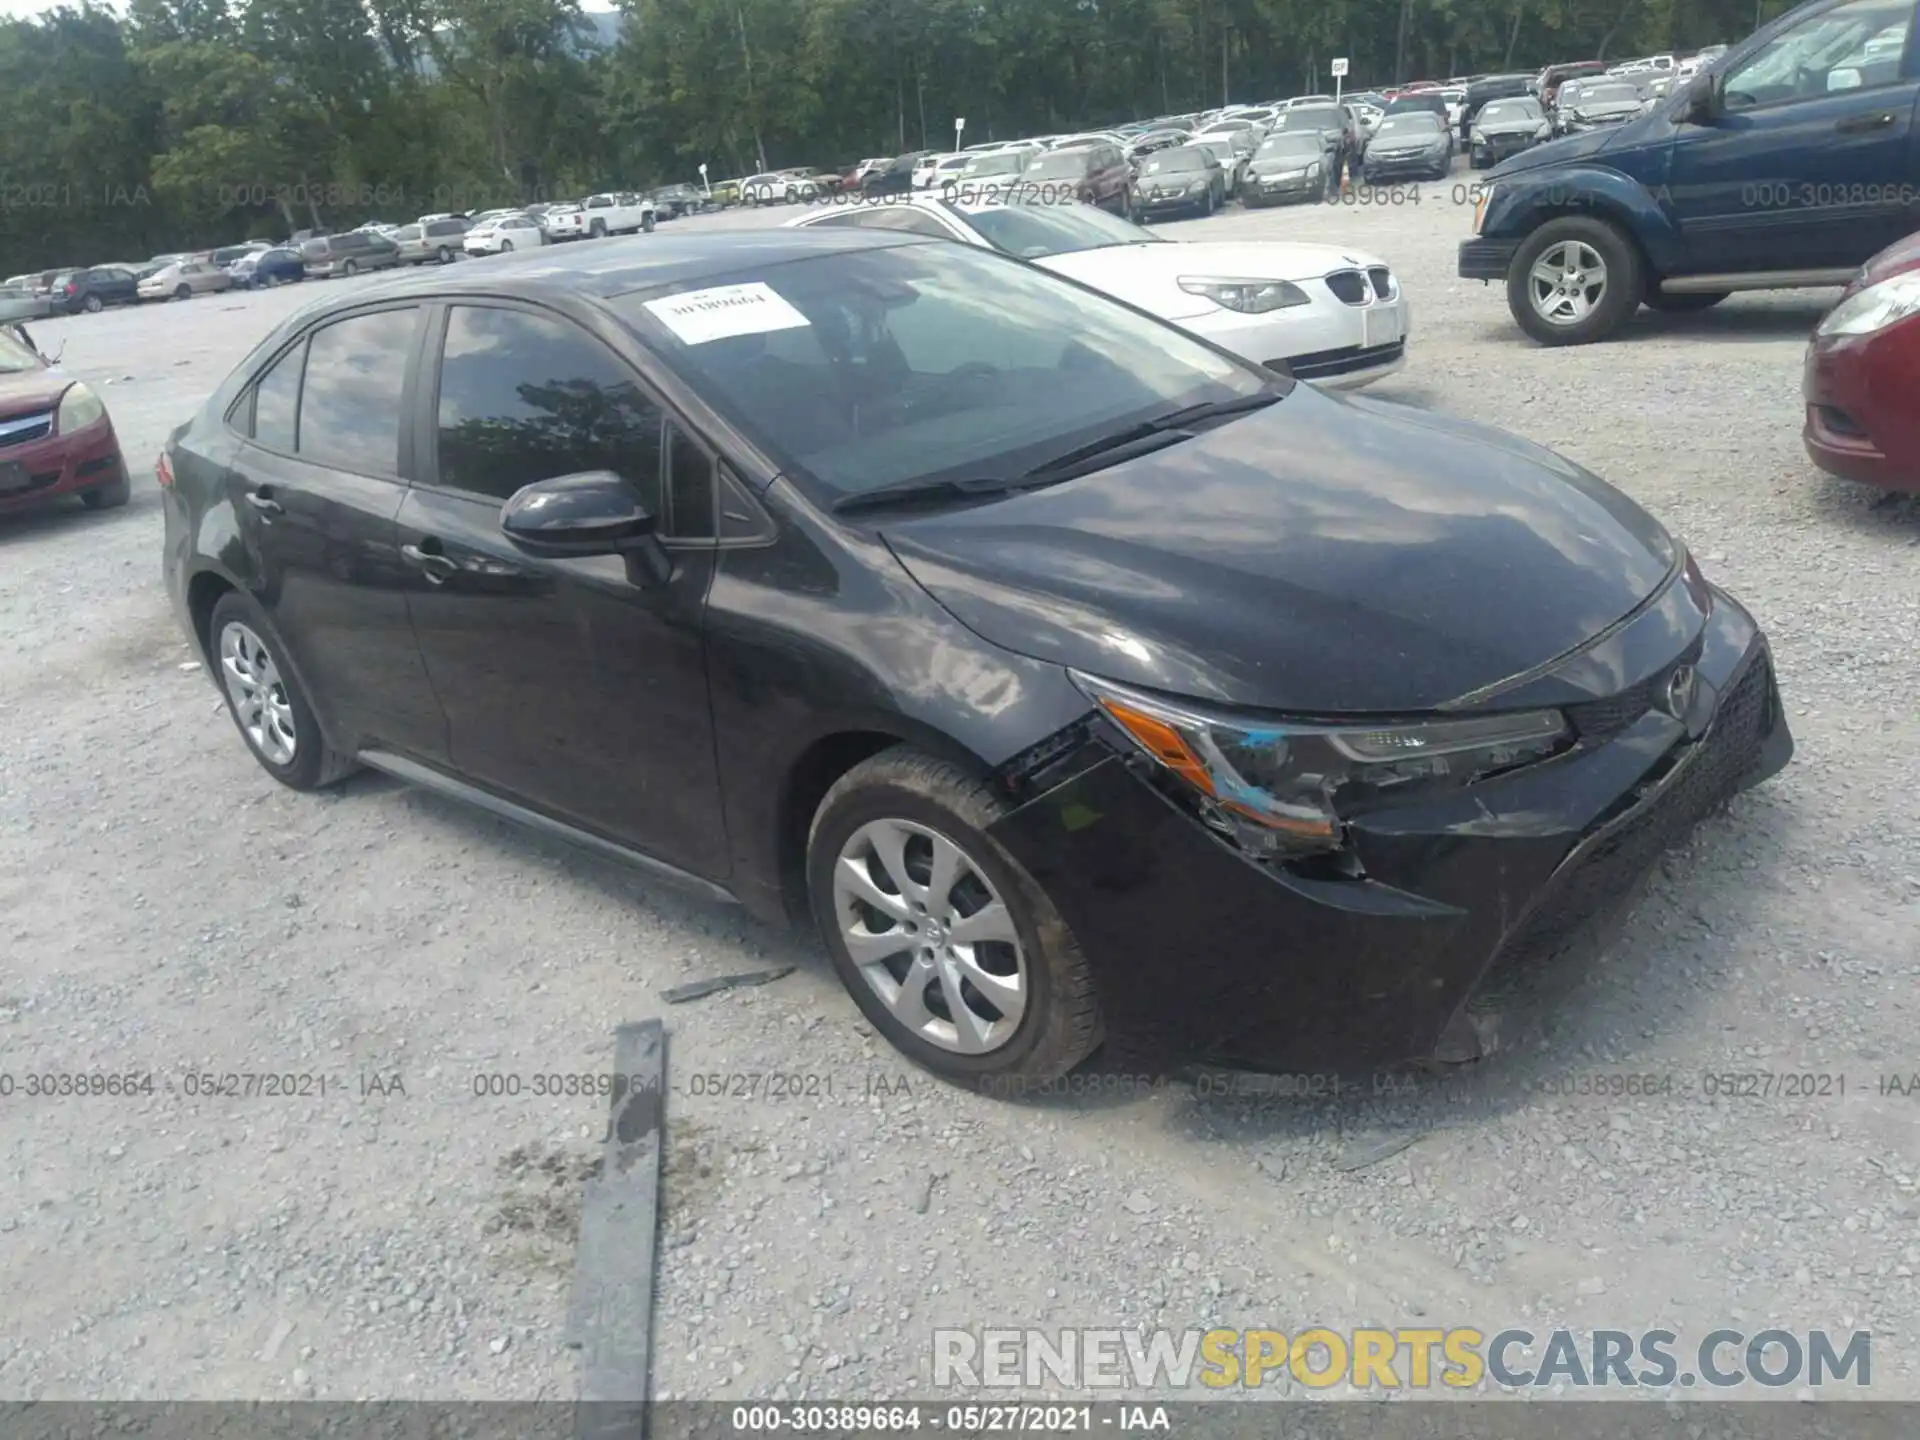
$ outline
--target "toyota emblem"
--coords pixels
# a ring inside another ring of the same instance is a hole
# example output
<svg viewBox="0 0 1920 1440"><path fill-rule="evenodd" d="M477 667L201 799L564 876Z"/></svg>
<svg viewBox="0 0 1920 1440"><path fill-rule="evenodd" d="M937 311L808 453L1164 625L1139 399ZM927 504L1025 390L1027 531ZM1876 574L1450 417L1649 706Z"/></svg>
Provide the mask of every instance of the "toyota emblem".
<svg viewBox="0 0 1920 1440"><path fill-rule="evenodd" d="M1692 666L1683 664L1675 668L1667 682L1664 699L1664 708L1674 718L1685 721L1691 710L1696 690L1696 673Z"/></svg>

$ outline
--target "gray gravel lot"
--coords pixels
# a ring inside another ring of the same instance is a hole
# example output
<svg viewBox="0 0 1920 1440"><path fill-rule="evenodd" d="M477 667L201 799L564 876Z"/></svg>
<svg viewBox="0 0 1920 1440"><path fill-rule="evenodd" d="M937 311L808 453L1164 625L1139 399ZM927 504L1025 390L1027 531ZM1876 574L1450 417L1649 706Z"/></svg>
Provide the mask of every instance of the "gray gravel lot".
<svg viewBox="0 0 1920 1440"><path fill-rule="evenodd" d="M1705 825L1589 954L1522 978L1502 1025L1504 1053L1441 1086L1313 1100L1204 1097L1189 1086L1010 1105L951 1091L912 1071L866 1029L814 942L660 890L636 875L371 775L317 798L281 790L252 761L170 619L160 581L156 449L274 320L316 294L315 285L84 316L36 327L107 399L137 478L130 508L0 521L0 1072L153 1072L152 1096L0 1100L0 1398L572 1397L578 1361L562 1340L581 1185L606 1119L603 1101L475 1095L475 1076L604 1070L618 1022L664 1013L674 1047L655 1386L675 1397L929 1394L934 1326L1438 1325L1874 1331L1873 1394L1920 1398L1920 1098L1878 1094L1878 1076L1920 1072L1914 1017L1920 947L1920 507L1819 477L1798 442L1802 347L1830 293L1735 298L1705 316L1641 319L1618 344L1549 352L1523 342L1498 292L1452 275L1469 214L1438 184L1415 205L1232 212L1163 228L1179 239L1293 237L1361 246L1390 260L1414 298L1408 371L1372 393L1501 425L1566 452L1649 505L1770 628L1799 750L1794 766ZM1706 1099L1698 1077L1715 1070L1841 1073L1844 1097ZM196 1071L323 1073L333 1089L304 1099L188 1097L183 1076ZM748 1102L691 1093L697 1073L824 1076L832 1095ZM779 983L667 1010L661 992L686 980L780 962L800 967ZM1546 1093L1554 1076L1671 1074L1674 1093L1623 1099ZM775 222L779 213L676 221L668 232Z"/></svg>

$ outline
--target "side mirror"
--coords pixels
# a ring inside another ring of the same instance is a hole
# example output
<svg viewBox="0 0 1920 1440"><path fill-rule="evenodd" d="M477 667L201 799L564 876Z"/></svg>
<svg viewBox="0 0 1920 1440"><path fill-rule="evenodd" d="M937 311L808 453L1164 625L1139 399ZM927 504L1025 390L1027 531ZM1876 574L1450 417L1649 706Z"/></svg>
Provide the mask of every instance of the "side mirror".
<svg viewBox="0 0 1920 1440"><path fill-rule="evenodd" d="M501 509L500 528L507 538L527 553L546 558L575 558L616 554L633 547L653 535L656 523L620 476L610 471L593 471L567 475L527 485L515 493Z"/></svg>
<svg viewBox="0 0 1920 1440"><path fill-rule="evenodd" d="M1723 102L1718 76L1704 70L1689 81L1684 92L1686 101L1681 118L1688 123L1707 125L1714 123L1722 112Z"/></svg>

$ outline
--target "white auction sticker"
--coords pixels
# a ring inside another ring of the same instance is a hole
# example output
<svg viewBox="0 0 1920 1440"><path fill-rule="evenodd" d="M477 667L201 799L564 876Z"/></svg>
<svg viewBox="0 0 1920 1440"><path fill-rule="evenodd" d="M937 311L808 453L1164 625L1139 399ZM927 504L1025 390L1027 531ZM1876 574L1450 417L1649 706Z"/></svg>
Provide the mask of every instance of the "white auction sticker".
<svg viewBox="0 0 1920 1440"><path fill-rule="evenodd" d="M645 303L645 307L685 344L696 345L719 339L808 326L808 318L763 282L752 282L685 292Z"/></svg>

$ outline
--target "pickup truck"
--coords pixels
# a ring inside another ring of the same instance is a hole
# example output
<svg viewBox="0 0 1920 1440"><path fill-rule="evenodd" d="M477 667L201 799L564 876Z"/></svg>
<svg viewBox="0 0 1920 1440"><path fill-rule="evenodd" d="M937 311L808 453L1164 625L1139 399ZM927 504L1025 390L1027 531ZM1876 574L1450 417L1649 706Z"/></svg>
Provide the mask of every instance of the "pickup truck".
<svg viewBox="0 0 1920 1440"><path fill-rule="evenodd" d="M654 230L659 215L655 200L643 195L609 192L589 196L575 207L561 208L545 217L543 225L550 240L589 238Z"/></svg>
<svg viewBox="0 0 1920 1440"><path fill-rule="evenodd" d="M1459 246L1460 277L1505 283L1509 308L1522 330L1542 345L1585 344L1614 336L1642 304L1667 313L1705 310L1736 291L1845 286L1865 260L1920 226L1920 56L1907 41L1916 0L1807 0L1725 53L1635 119L1542 144L1496 166L1474 190L1473 236Z"/></svg>

